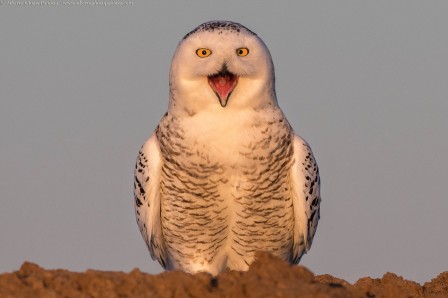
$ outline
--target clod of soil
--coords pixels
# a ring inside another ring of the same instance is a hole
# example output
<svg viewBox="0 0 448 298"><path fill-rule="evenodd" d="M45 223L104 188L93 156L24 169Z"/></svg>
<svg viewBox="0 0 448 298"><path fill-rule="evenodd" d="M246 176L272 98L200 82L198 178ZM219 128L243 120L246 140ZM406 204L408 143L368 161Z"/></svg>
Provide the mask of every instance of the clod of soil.
<svg viewBox="0 0 448 298"><path fill-rule="evenodd" d="M230 271L221 273L216 279L205 273L193 275L177 271L166 272L156 275L150 275L135 269L129 273L88 270L84 273L70 272L66 270L46 270L33 263L25 262L17 272L0 274L0 297L144 297L286 297L421 297L448 297L448 272L443 273L423 285L404 279L392 273L386 273L381 279L361 278L353 285L341 279L328 275L315 275L304 266L292 266L267 253L258 253L255 261L247 272Z"/></svg>

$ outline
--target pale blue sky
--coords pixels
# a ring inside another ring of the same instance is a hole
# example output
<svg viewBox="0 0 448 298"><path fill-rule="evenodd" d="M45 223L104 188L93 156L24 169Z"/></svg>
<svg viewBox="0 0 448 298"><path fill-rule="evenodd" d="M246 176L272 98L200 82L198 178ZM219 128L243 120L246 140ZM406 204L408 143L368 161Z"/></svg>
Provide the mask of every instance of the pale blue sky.
<svg viewBox="0 0 448 298"><path fill-rule="evenodd" d="M149 273L160 273L161 267L151 260L135 222L132 197L133 166L139 147L150 134L168 106L168 71L172 55L179 40L199 23L214 19L225 19L240 22L258 34L270 49L276 69L278 101L297 133L306 138L312 147L321 170L323 200L319 227L310 253L301 262L317 274L328 273L352 281L366 275L377 277L389 270L421 283L448 269L447 211L448 153L448 1L269 1L167 1L155 3L139 0L128 6L108 6L66 5L60 0L57 5L19 5L1 1L0 16L0 272L16 270L26 259L47 268L119 270L128 271L136 266Z"/></svg>

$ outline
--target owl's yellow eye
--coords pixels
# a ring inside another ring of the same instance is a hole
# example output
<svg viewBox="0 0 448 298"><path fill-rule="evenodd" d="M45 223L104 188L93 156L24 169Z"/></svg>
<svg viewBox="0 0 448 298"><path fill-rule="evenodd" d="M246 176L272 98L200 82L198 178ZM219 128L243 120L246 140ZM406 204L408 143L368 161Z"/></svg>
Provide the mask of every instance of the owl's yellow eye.
<svg viewBox="0 0 448 298"><path fill-rule="evenodd" d="M247 48L238 48L236 51L237 55L243 57L248 55L249 53L249 49Z"/></svg>
<svg viewBox="0 0 448 298"><path fill-rule="evenodd" d="M204 58L210 56L212 53L210 49L202 48L198 49L197 49L196 53L198 57Z"/></svg>

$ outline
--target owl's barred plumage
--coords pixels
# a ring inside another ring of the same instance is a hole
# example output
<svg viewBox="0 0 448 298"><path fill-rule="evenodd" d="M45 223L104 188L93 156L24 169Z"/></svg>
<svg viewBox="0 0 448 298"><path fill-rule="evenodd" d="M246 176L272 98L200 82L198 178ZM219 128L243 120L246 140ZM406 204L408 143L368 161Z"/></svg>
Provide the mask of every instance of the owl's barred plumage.
<svg viewBox="0 0 448 298"><path fill-rule="evenodd" d="M319 217L320 199L320 181L318 168L309 145L294 132L277 104L274 86L274 69L268 49L257 35L240 24L226 21L212 21L199 26L182 38L174 55L170 73L170 102L168 111L162 119L153 135L141 148L136 162L134 188L137 223L152 256L166 269L179 269L192 273L204 271L215 275L226 269L247 270L254 257L255 251L268 251L292 263L298 263L302 255L310 248Z"/></svg>

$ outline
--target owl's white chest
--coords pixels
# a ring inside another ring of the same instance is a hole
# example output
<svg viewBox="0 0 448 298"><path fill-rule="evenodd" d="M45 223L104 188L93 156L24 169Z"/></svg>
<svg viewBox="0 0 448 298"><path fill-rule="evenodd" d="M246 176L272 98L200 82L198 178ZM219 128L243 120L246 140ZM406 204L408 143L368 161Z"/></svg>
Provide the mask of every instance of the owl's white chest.
<svg viewBox="0 0 448 298"><path fill-rule="evenodd" d="M243 165L250 166L249 161L245 158L240 158L249 150L253 149L254 144L258 142L265 137L261 133L268 125L265 120L263 115L254 112L244 111L238 112L205 113L183 120L183 126L185 129L185 143L191 148L202 158L207 158L211 161L218 161L229 166L234 166Z"/></svg>
<svg viewBox="0 0 448 298"><path fill-rule="evenodd" d="M162 202L162 218L176 218L176 224L172 221L162 222L164 234L172 249L173 258L181 254L190 256L183 259L182 267L194 272L198 267L215 264L206 271L222 270L221 266L243 270L251 260L255 250L267 250L285 258L289 251L291 243L292 215L289 184L288 165L291 161L290 130L280 117L268 122L254 113L239 113L235 115L199 115L185 119L179 119L175 126L168 126L171 132L160 136L161 148L166 160L163 171ZM191 249L186 248L191 241ZM246 256L241 258L240 253Z"/></svg>

